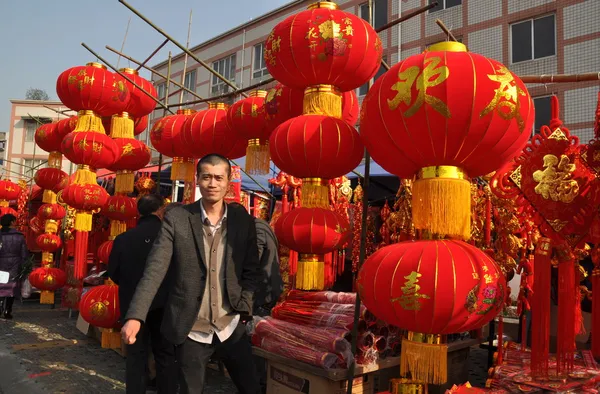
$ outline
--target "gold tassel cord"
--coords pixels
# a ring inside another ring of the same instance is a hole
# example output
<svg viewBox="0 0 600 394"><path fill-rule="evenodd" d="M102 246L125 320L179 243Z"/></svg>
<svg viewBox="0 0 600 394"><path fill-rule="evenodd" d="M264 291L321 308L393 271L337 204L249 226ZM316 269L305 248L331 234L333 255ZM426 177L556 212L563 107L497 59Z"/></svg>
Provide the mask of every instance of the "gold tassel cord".
<svg viewBox="0 0 600 394"><path fill-rule="evenodd" d="M93 216L91 212L83 211L77 211L75 218L75 223L74 230L79 231L90 232L92 229L92 218Z"/></svg>
<svg viewBox="0 0 600 394"><path fill-rule="evenodd" d="M42 290L40 297L40 304L54 305L55 301L55 295L53 291Z"/></svg>
<svg viewBox="0 0 600 394"><path fill-rule="evenodd" d="M195 175L194 161L192 159L177 157L179 158L173 158L173 161L171 171L171 181L181 180L187 182L193 182Z"/></svg>
<svg viewBox="0 0 600 394"><path fill-rule="evenodd" d="M246 172L253 175L265 175L270 173L270 153L268 141L262 141L258 139L250 139L246 151Z"/></svg>
<svg viewBox="0 0 600 394"><path fill-rule="evenodd" d="M413 222L416 229L428 231L433 234L446 235L466 240L471 237L471 186L465 175L456 167L444 166L440 167L429 167L421 170L420 178L413 183L412 208Z"/></svg>
<svg viewBox="0 0 600 394"><path fill-rule="evenodd" d="M46 189L43 191L43 195L42 202L45 203L52 204L56 204L57 202L57 194L52 191L48 189Z"/></svg>
<svg viewBox="0 0 600 394"><path fill-rule="evenodd" d="M97 185L96 172L86 165L79 165L75 177L74 184L83 185Z"/></svg>
<svg viewBox="0 0 600 394"><path fill-rule="evenodd" d="M58 230L58 222L54 220L50 219L48 220L46 220L45 227L44 231L47 233L56 234Z"/></svg>
<svg viewBox="0 0 600 394"><path fill-rule="evenodd" d="M340 119L342 118L342 93L332 85L317 85L306 88L304 93L303 108L303 114L308 115L322 115L334 117Z"/></svg>
<svg viewBox="0 0 600 394"><path fill-rule="evenodd" d="M135 173L131 171L127 171L121 170L122 171L117 171L115 185L115 194L127 194L132 193L134 189Z"/></svg>
<svg viewBox="0 0 600 394"><path fill-rule="evenodd" d="M297 265L296 284L296 288L302 290L325 290L324 278L325 274L324 269L325 266L323 261L319 261L319 257L315 255L300 255Z"/></svg>
<svg viewBox="0 0 600 394"><path fill-rule="evenodd" d="M328 182L318 178L304 178L302 181L302 185L301 206L309 208L317 207L320 208L329 208L329 189Z"/></svg>
<svg viewBox="0 0 600 394"><path fill-rule="evenodd" d="M48 167L51 168L56 168L61 169L62 167L62 153L57 151L54 151L49 153L48 160Z"/></svg>
<svg viewBox="0 0 600 394"><path fill-rule="evenodd" d="M111 237L115 237L123 233L127 230L127 226L125 222L116 220L111 220L110 223L110 235Z"/></svg>
<svg viewBox="0 0 600 394"><path fill-rule="evenodd" d="M42 261L41 259L42 265L50 265L53 261L53 253L49 252L42 252Z"/></svg>
<svg viewBox="0 0 600 394"><path fill-rule="evenodd" d="M134 121L127 112L124 112L119 114L113 115L111 121L111 138L125 138L134 139Z"/></svg>
<svg viewBox="0 0 600 394"><path fill-rule="evenodd" d="M405 377L408 372L413 379L439 385L443 384L447 382L447 352L448 348L446 344L431 344L414 342L405 338L402 342L401 348L400 367L400 374Z"/></svg>
<svg viewBox="0 0 600 394"><path fill-rule="evenodd" d="M73 132L82 132L86 131L99 132L105 134L105 130L102 123L102 119L93 111L88 110L78 111L78 116L76 126Z"/></svg>

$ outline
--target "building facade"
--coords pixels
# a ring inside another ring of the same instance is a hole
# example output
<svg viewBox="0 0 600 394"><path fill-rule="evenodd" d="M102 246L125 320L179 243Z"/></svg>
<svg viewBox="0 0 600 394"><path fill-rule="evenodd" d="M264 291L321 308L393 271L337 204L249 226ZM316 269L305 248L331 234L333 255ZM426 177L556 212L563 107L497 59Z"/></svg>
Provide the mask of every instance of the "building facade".
<svg viewBox="0 0 600 394"><path fill-rule="evenodd" d="M450 28L454 35L472 51L502 62L518 75L569 74L596 72L600 70L600 0L439 0L435 8L380 33L384 46L384 59L390 66L409 56L420 53L429 45L447 39L435 22L439 18ZM263 56L264 42L273 27L287 17L307 7L313 0L297 0L191 48L192 52L242 89L270 78ZM548 123L550 116L550 95L557 95L562 109L561 116L568 128L585 143L593 137L593 123L600 81L572 83L527 84L536 106L535 130ZM189 58L185 77L183 73L184 53L172 58L171 79L183 81L186 87L204 98L209 98L228 92L230 87ZM430 3L434 0L374 0L373 25L377 28ZM368 6L365 0L337 0L339 8L368 19ZM192 103L196 98L184 92L181 103L190 103L181 108L202 109L205 105ZM165 100L165 80L154 76L153 80L161 100ZM180 93L177 87L170 85L168 104L180 103ZM167 61L162 62L154 67L163 74L167 74ZM153 112L151 124L163 115L163 110ZM356 89L360 99L367 93L367 86ZM146 132L140 139L149 140ZM376 77L384 73L383 67Z"/></svg>
<svg viewBox="0 0 600 394"><path fill-rule="evenodd" d="M11 113L9 129L7 133L4 164L2 168L2 177L15 182L22 179L29 182L37 170L47 166L48 153L36 146L34 135L40 123L47 123L65 118L77 114L71 111L60 102L56 101L11 100ZM71 162L63 158L62 170L70 174ZM64 111L64 114L59 114L53 110Z"/></svg>

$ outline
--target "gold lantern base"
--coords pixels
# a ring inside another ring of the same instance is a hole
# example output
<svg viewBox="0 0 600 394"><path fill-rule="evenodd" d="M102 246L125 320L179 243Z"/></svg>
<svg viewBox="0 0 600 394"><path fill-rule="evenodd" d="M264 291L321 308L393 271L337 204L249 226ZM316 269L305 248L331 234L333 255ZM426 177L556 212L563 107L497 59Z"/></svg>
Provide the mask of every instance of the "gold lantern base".
<svg viewBox="0 0 600 394"><path fill-rule="evenodd" d="M342 93L332 85L317 85L306 88L304 93L303 108L303 114L308 115L322 115L334 117L340 119L342 118Z"/></svg>
<svg viewBox="0 0 600 394"><path fill-rule="evenodd" d="M88 110L83 110L78 112L78 116L77 121L75 128L72 132L82 132L86 131L99 132L105 134L105 130L102 121L101 117L97 115L94 111Z"/></svg>
<svg viewBox="0 0 600 394"><path fill-rule="evenodd" d="M134 121L127 112L121 112L123 113L113 115L111 119L111 138L123 138L134 139Z"/></svg>
<svg viewBox="0 0 600 394"><path fill-rule="evenodd" d="M57 194L52 191L48 189L46 189L43 191L43 195L42 202L48 204L56 204L57 202Z"/></svg>
<svg viewBox="0 0 600 394"><path fill-rule="evenodd" d="M411 379L401 378L399 379L394 379L390 380L390 392L393 394L427 394L428 392L427 384L423 382L418 381Z"/></svg>
<svg viewBox="0 0 600 394"><path fill-rule="evenodd" d="M110 223L110 235L111 237L115 237L123 233L127 230L127 226L126 222L115 220L111 220Z"/></svg>
<svg viewBox="0 0 600 394"><path fill-rule="evenodd" d="M447 353L448 347L445 343L445 338L440 335L424 334L409 332L407 336L403 339L401 347L400 370L401 375L405 377L408 372L413 379L437 385L443 384L447 382Z"/></svg>
<svg viewBox="0 0 600 394"><path fill-rule="evenodd" d="M40 297L40 304L53 305L54 305L55 301L55 295L53 291L42 290Z"/></svg>
<svg viewBox="0 0 600 394"><path fill-rule="evenodd" d="M135 173L132 171L123 170L119 170L116 174L115 189L115 194L127 194L132 193L134 189Z"/></svg>
<svg viewBox="0 0 600 394"><path fill-rule="evenodd" d="M101 347L107 349L121 349L121 337L120 332L113 329L103 329L101 339Z"/></svg>
<svg viewBox="0 0 600 394"><path fill-rule="evenodd" d="M301 206L308 208L329 208L329 186L328 181L320 178L302 178L302 185Z"/></svg>
<svg viewBox="0 0 600 394"><path fill-rule="evenodd" d="M255 175L265 175L270 173L270 153L268 140L263 142L259 139L252 139L248 141L246 153L246 165L245 169L247 173Z"/></svg>
<svg viewBox="0 0 600 394"><path fill-rule="evenodd" d="M451 166L437 166L422 168L413 184L412 207L413 222L416 229L425 230L433 234L444 235L459 239L468 240L471 236L471 184L465 173L459 168Z"/></svg>
<svg viewBox="0 0 600 394"><path fill-rule="evenodd" d="M78 169L77 169L75 177L74 184L81 185L97 185L96 172L87 165L78 165Z"/></svg>
<svg viewBox="0 0 600 394"><path fill-rule="evenodd" d="M300 254L297 265L296 284L296 288L302 290L324 290L325 286L324 281L324 262L320 260L318 255L314 255Z"/></svg>

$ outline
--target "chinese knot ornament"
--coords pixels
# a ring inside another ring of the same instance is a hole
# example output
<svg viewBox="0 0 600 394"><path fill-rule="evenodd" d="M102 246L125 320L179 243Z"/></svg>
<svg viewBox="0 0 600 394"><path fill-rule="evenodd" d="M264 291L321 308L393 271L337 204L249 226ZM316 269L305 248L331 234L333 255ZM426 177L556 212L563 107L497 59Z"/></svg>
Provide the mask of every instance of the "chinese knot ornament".
<svg viewBox="0 0 600 394"><path fill-rule="evenodd" d="M412 210L415 227L432 233L468 239L471 233L471 199L469 178L484 175L496 170L520 153L529 139L534 119L533 102L523 82L499 62L467 51L463 44L455 42L443 42L432 46L420 55L411 56L393 67L378 80L368 92L362 105L361 120L361 137L372 156L384 169L402 178L417 178L413 186Z"/></svg>
<svg viewBox="0 0 600 394"><path fill-rule="evenodd" d="M275 233L282 244L299 253L296 281L296 288L304 290L321 290L325 289L324 276L325 265L323 255L331 252L347 242L350 235L350 227L347 219L330 210L321 208L308 208L302 207L290 211L282 215L277 221L275 227Z"/></svg>
<svg viewBox="0 0 600 394"><path fill-rule="evenodd" d="M267 127L265 115L265 99L268 91L260 90L249 92L249 97L241 99L235 103L229 108L227 118L229 123L229 127L237 133L239 137L248 141L246 156L246 171L251 174L269 174L269 169L270 159L268 141L270 131Z"/></svg>
<svg viewBox="0 0 600 394"><path fill-rule="evenodd" d="M195 177L195 172L192 149L196 146L185 145L180 135L183 131L184 125L191 116L196 112L189 109L177 110L177 114L164 117L154 124L150 134L151 142L155 149L164 155L173 158L171 173L171 180L183 180L186 182L193 182Z"/></svg>
<svg viewBox="0 0 600 394"><path fill-rule="evenodd" d="M114 284L111 280L107 280L104 285L93 287L82 296L79 306L79 310L81 315L84 320L94 326L103 328L102 335L101 344L103 348L120 348L121 344L121 339L119 331L115 331L120 317L120 308L118 292L118 286Z"/></svg>
<svg viewBox="0 0 600 394"><path fill-rule="evenodd" d="M441 335L468 331L480 328L496 316L503 306L505 296L506 282L500 268L487 254L475 247L461 241L435 240L397 243L380 249L366 260L359 273L357 286L361 298L368 310L381 320L409 331L409 336L402 341L401 374L409 372L413 378L435 384L444 384L447 379L447 348Z"/></svg>

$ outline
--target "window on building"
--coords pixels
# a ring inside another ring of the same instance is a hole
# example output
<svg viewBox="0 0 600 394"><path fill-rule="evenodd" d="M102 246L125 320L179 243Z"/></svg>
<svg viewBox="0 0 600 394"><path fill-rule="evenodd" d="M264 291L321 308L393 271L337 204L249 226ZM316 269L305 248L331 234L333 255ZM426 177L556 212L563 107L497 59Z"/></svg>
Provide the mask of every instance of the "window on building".
<svg viewBox="0 0 600 394"><path fill-rule="evenodd" d="M158 99L164 99L165 97L166 85L165 83L161 83L156 86Z"/></svg>
<svg viewBox="0 0 600 394"><path fill-rule="evenodd" d="M545 96L541 97L536 97L533 99L535 111L534 131L532 131L532 135L540 133L541 127L545 125L548 126L550 122L551 116L551 96Z"/></svg>
<svg viewBox="0 0 600 394"><path fill-rule="evenodd" d="M511 25L511 61L514 63L552 56L556 54L555 15L549 15L544 17L519 22Z"/></svg>
<svg viewBox="0 0 600 394"><path fill-rule="evenodd" d="M433 12L449 8L460 5L462 4L462 0L429 0L429 4L431 4L437 1L438 4L433 8L429 10L430 13Z"/></svg>
<svg viewBox="0 0 600 394"><path fill-rule="evenodd" d="M184 81L184 86L188 89L195 92L196 84L196 69L195 69L186 73Z"/></svg>
<svg viewBox="0 0 600 394"><path fill-rule="evenodd" d="M25 140L26 142L30 142L34 141L35 132L38 126L38 124L35 120L31 119L26 119L24 120Z"/></svg>
<svg viewBox="0 0 600 394"><path fill-rule="evenodd" d="M366 83L360 87L358 93L359 96L363 96L367 94L369 87L368 88L368 83ZM375 81L382 75L386 72L386 69L382 66L384 65L380 65L380 67L374 78L374 82ZM388 62L385 56L384 55L383 59L384 62Z"/></svg>
<svg viewBox="0 0 600 394"><path fill-rule="evenodd" d="M47 161L40 159L22 159L22 168L21 172L23 176L30 178L35 174L38 170L47 166Z"/></svg>
<svg viewBox="0 0 600 394"><path fill-rule="evenodd" d="M231 81L235 81L236 59L236 54L233 54L225 58L213 62L213 69L219 73L227 79ZM213 75L211 81L211 93L216 94L225 93L229 91L229 86L219 78L215 75Z"/></svg>
<svg viewBox="0 0 600 394"><path fill-rule="evenodd" d="M388 0L373 0L373 27L376 29L381 27L388 23ZM368 3L364 3L360 5L360 16L365 20L369 21L369 8Z"/></svg>
<svg viewBox="0 0 600 394"><path fill-rule="evenodd" d="M253 72L253 78L260 78L269 74L264 56L264 42L254 46Z"/></svg>

